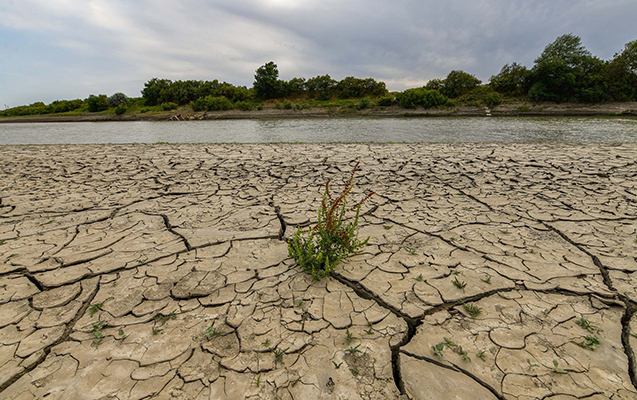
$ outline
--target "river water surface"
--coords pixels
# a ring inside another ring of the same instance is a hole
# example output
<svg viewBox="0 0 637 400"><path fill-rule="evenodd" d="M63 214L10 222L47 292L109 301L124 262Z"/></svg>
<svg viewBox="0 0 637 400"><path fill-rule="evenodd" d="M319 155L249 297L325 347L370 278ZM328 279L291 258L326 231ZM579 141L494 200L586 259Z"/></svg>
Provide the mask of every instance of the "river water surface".
<svg viewBox="0 0 637 400"><path fill-rule="evenodd" d="M0 145L13 144L82 144L105 143L218 143L325 142L571 142L579 143L594 142L618 143L623 142L637 142L637 118L609 117L545 117L465 118L348 118L314 119L230 120L216 120L177 122L164 121L160 122L82 122L60 123L0 123Z"/></svg>

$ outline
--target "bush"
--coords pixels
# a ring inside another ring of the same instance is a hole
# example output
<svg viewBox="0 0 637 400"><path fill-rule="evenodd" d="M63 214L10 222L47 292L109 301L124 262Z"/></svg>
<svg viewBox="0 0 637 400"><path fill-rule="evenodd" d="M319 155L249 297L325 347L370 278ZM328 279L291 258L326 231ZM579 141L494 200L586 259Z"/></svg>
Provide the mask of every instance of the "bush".
<svg viewBox="0 0 637 400"><path fill-rule="evenodd" d="M419 105L426 109L446 105L449 99L436 90L430 90L423 88L414 88L412 89L408 89L399 95L398 99L399 105L403 108L409 108L414 109Z"/></svg>
<svg viewBox="0 0 637 400"><path fill-rule="evenodd" d="M121 106L126 104L128 100L128 98L124 93L118 92L107 98L107 100L108 106L112 108L115 107Z"/></svg>
<svg viewBox="0 0 637 400"><path fill-rule="evenodd" d="M371 103L371 100L367 97L366 97L362 99L361 100L356 106L357 110L360 110L365 109L369 107Z"/></svg>
<svg viewBox="0 0 637 400"><path fill-rule="evenodd" d="M494 108L502 103L502 101L500 97L497 93L492 93L488 95L487 95L484 100L485 105L490 108Z"/></svg>
<svg viewBox="0 0 637 400"><path fill-rule="evenodd" d="M191 107L192 107L194 111L214 111L227 110L232 109L232 103L226 97L222 96L212 97L214 96L207 96L198 99L191 103Z"/></svg>
<svg viewBox="0 0 637 400"><path fill-rule="evenodd" d="M293 109L293 105L290 101L286 100L284 101L283 102L283 107L284 109L289 110Z"/></svg>
<svg viewBox="0 0 637 400"><path fill-rule="evenodd" d="M97 112L107 110L108 108L107 96L102 94L98 96L90 95L86 101L88 108L88 112Z"/></svg>
<svg viewBox="0 0 637 400"><path fill-rule="evenodd" d="M288 248L289 256L294 259L303 269L309 272L314 280L318 280L331 274L334 267L342 260L353 254L358 253L367 243L369 238L361 242L358 238L358 231L357 227L361 206L373 193L369 194L353 207L347 205L347 196L353 188L353 178L359 164L356 164L341 194L335 198L331 195L329 186L330 180L326 183L322 202L318 212L318 222L316 226L305 231L300 226L292 239L288 240ZM355 215L353 219L346 218L345 212L355 210Z"/></svg>
<svg viewBox="0 0 637 400"><path fill-rule="evenodd" d="M206 101L204 97L200 97L191 103L191 108L192 106L193 111L197 112L202 111L206 111L207 109L207 105Z"/></svg>
<svg viewBox="0 0 637 400"><path fill-rule="evenodd" d="M253 109L253 105L250 102L246 101L243 101L235 103L235 108L244 111L250 111Z"/></svg>
<svg viewBox="0 0 637 400"><path fill-rule="evenodd" d="M395 100L396 99L392 96L388 95L389 96L384 96L379 98L376 103L379 106L384 107L388 107L394 104Z"/></svg>
<svg viewBox="0 0 637 400"><path fill-rule="evenodd" d="M173 102L166 102L168 103L163 103L161 104L161 108L165 111L173 110L177 108L178 106L179 105Z"/></svg>
<svg viewBox="0 0 637 400"><path fill-rule="evenodd" d="M232 103L227 98L223 96L219 96L215 97L208 96L206 99L208 107L208 110L213 111L230 110L232 107Z"/></svg>
<svg viewBox="0 0 637 400"><path fill-rule="evenodd" d="M115 113L116 115L120 115L124 114L127 110L125 106L121 105L115 109Z"/></svg>

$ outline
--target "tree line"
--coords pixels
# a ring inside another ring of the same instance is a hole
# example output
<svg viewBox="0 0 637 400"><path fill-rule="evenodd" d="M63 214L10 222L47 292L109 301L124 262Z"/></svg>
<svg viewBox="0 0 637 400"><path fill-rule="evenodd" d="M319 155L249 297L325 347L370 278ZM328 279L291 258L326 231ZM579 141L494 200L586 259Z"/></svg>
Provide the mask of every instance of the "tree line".
<svg viewBox="0 0 637 400"><path fill-rule="evenodd" d="M278 65L271 61L255 70L253 86L249 88L219 81L152 79L146 82L139 98L128 99L123 93L116 93L109 97L105 95L91 95L86 99L55 101L46 106L43 102L6 109L0 115L9 116L102 111L113 108L118 115L136 107L143 112L153 107L166 110L189 104L194 111L236 109L249 110L264 101L275 99L325 101L343 99L361 99L359 109L374 104L382 107L396 104L404 108L454 106L461 102L495 107L506 98L519 98L536 102L576 102L595 103L611 101L637 101L637 40L629 42L611 60L603 60L591 54L582 44L580 37L567 33L548 44L530 69L517 63L507 64L485 84L473 75L461 70L453 70L443 79L432 79L423 87L407 89L402 92L389 93L384 82L368 78L363 79L350 76L338 81L325 74L308 79L296 77L287 81L279 79Z"/></svg>

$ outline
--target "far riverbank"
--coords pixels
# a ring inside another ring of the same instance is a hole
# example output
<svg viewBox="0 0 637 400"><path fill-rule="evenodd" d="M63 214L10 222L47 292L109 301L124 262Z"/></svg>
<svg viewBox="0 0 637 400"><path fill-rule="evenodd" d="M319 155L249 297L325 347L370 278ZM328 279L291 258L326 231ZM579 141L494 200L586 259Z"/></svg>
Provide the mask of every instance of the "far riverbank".
<svg viewBox="0 0 637 400"><path fill-rule="evenodd" d="M345 107L335 108L325 108L317 107L301 110L276 108L270 105L260 110L242 111L238 110L194 112L188 105L171 111L141 113L117 115L113 113L91 113L59 115L46 115L0 118L0 123L41 122L86 122L109 121L155 121L178 120L253 119L316 118L344 118L353 117L357 118L366 117L382 118L451 117L478 117L483 116L508 117L545 116L549 117L568 116L637 116L637 102L591 104L571 103L540 103L534 104L522 102L511 102L502 104L492 109L481 107L464 105L451 108L426 109L405 109L397 106L372 108L360 110Z"/></svg>

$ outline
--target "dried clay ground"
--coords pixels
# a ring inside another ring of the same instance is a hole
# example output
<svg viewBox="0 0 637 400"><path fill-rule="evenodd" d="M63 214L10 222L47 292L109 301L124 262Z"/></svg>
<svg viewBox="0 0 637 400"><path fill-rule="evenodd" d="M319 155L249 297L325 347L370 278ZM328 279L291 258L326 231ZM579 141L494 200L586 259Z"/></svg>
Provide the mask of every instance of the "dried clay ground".
<svg viewBox="0 0 637 400"><path fill-rule="evenodd" d="M569 400L636 399L637 300L637 145L444 144L226 145L137 145L2 147L0 153L0 395L1 399L464 399ZM313 223L326 179L341 184L358 159L362 162L352 201L372 190L377 193L363 205L360 237L371 237L363 252L337 267L332 278L314 282L288 256L286 240L299 226Z"/></svg>

